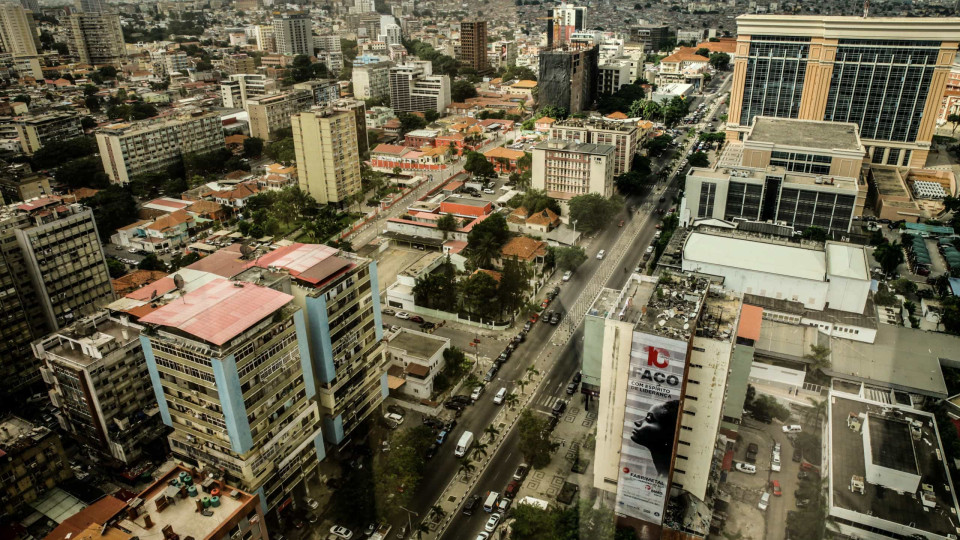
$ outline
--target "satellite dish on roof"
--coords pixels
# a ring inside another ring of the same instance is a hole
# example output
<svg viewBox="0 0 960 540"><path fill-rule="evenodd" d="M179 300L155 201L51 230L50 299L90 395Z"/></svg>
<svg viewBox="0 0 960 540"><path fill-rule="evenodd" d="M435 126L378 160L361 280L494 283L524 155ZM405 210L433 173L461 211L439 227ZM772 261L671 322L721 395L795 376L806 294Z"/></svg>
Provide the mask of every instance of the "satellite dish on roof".
<svg viewBox="0 0 960 540"><path fill-rule="evenodd" d="M182 292L184 287L184 281L183 277L179 274L175 274L173 280L174 278L174 283L176 287L176 288Z"/></svg>
<svg viewBox="0 0 960 540"><path fill-rule="evenodd" d="M243 244L240 248L241 257L245 259L249 257L255 250L253 247L248 244Z"/></svg>

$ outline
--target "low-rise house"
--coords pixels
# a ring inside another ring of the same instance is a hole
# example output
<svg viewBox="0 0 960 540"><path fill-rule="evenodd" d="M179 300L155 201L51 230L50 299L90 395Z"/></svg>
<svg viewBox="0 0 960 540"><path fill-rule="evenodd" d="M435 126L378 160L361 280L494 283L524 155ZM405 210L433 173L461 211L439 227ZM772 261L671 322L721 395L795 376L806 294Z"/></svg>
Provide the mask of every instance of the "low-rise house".
<svg viewBox="0 0 960 540"><path fill-rule="evenodd" d="M405 328L401 328L397 333L388 337L387 350L388 359L392 365L402 369L402 383L398 388L399 392L420 399L430 399L433 394L434 378L445 366L443 352L450 348L450 339Z"/></svg>

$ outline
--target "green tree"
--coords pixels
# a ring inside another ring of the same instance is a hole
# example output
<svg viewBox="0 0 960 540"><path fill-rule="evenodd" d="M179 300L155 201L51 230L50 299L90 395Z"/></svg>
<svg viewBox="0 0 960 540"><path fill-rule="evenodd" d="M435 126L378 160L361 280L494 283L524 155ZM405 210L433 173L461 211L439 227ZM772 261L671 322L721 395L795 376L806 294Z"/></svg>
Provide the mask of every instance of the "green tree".
<svg viewBox="0 0 960 540"><path fill-rule="evenodd" d="M82 129L87 130L93 129L97 126L97 122L92 117L88 116L83 116L81 119L81 125Z"/></svg>
<svg viewBox="0 0 960 540"><path fill-rule="evenodd" d="M805 239L813 240L819 242L825 242L828 238L828 232L821 227L815 226L810 226L803 230L802 237Z"/></svg>
<svg viewBox="0 0 960 540"><path fill-rule="evenodd" d="M547 194L545 190L533 189L529 189L519 197L518 204L528 211L528 216L541 212L547 208L559 216L561 212L561 208L558 202Z"/></svg>
<svg viewBox="0 0 960 540"><path fill-rule="evenodd" d="M960 114L951 114L947 116L947 121L951 123L953 127L952 128L952 135L955 136L956 131L960 122Z"/></svg>
<svg viewBox="0 0 960 540"><path fill-rule="evenodd" d="M126 265L122 262L112 257L108 257L106 260L110 277L113 279L119 278L127 273L127 269Z"/></svg>
<svg viewBox="0 0 960 540"><path fill-rule="evenodd" d="M12 101L15 102L20 102L24 103L28 106L29 106L31 102L31 98L29 95L23 94L19 94L14 97Z"/></svg>
<svg viewBox="0 0 960 540"><path fill-rule="evenodd" d="M421 425L395 432L391 442L391 452L375 454L373 465L375 500L379 516L388 518L396 515L400 507L408 504L423 476L426 463L423 455L428 447L432 445L435 438L433 431L427 426Z"/></svg>
<svg viewBox="0 0 960 540"><path fill-rule="evenodd" d="M766 395L758 395L751 403L749 409L754 417L759 421L768 423L774 418L783 421L787 421L790 417L790 410L779 403L776 399Z"/></svg>
<svg viewBox="0 0 960 540"><path fill-rule="evenodd" d="M493 213L482 221L474 225L468 235L467 255L474 266L480 268L489 267L491 261L500 258L501 249L510 236L505 217L500 213Z"/></svg>
<svg viewBox="0 0 960 540"><path fill-rule="evenodd" d="M90 95L85 97L84 102L86 108L92 113L99 112L101 108L100 103L100 98L94 95Z"/></svg>
<svg viewBox="0 0 960 540"><path fill-rule="evenodd" d="M709 62L715 69L719 71L726 70L730 62L730 58L729 54L721 52L709 54Z"/></svg>
<svg viewBox="0 0 960 540"><path fill-rule="evenodd" d="M430 109L426 111L425 110L424 115L425 119L428 124L433 122L440 118L440 114L434 109Z"/></svg>
<svg viewBox="0 0 960 540"><path fill-rule="evenodd" d="M56 168L54 172L54 177L60 182L72 188L82 187L101 188L105 188L109 186L109 180L107 176L104 172L102 162L100 158L96 156L87 156L81 158L70 160Z"/></svg>
<svg viewBox="0 0 960 540"><path fill-rule="evenodd" d="M708 49L704 47L703 47L696 49L695 54L699 56L702 56L709 59L710 53L709 49Z"/></svg>
<svg viewBox="0 0 960 540"><path fill-rule="evenodd" d="M688 161L691 167L709 167L710 164L709 159L706 153L699 151L694 153L690 156Z"/></svg>
<svg viewBox="0 0 960 540"><path fill-rule="evenodd" d="M138 265L138 269L142 270L163 271L166 269L164 265L158 258L155 254L151 253L143 258Z"/></svg>
<svg viewBox="0 0 960 540"><path fill-rule="evenodd" d="M649 177L635 170L631 170L615 177L614 182L618 193L623 196L640 195L648 184Z"/></svg>
<svg viewBox="0 0 960 540"><path fill-rule="evenodd" d="M456 280L456 269L448 258L430 273L417 279L414 286L413 291L416 303L429 309L436 309L451 312L455 312L457 308L458 290Z"/></svg>
<svg viewBox="0 0 960 540"><path fill-rule="evenodd" d="M451 85L451 100L456 103L464 103L467 99L477 97L478 93L476 87L468 81L464 80L456 80Z"/></svg>
<svg viewBox="0 0 960 540"><path fill-rule="evenodd" d="M518 504L511 509L511 514L514 520L511 525L512 532L510 538L514 540L529 540L552 539L558 538L556 515L552 511L542 509L536 506L525 504ZM527 414L527 410L522 414Z"/></svg>
<svg viewBox="0 0 960 540"><path fill-rule="evenodd" d="M264 153L271 159L277 162L287 164L296 163L296 158L294 144L292 137L277 140L267 145Z"/></svg>
<svg viewBox="0 0 960 540"><path fill-rule="evenodd" d="M497 281L486 272L477 272L460 282L461 302L465 311L471 315L487 319L492 319L500 309L490 299L497 297Z"/></svg>
<svg viewBox="0 0 960 540"><path fill-rule="evenodd" d="M830 358L831 352L829 347L815 344L810 344L810 352L804 355L804 358L810 362L811 369L816 370L821 370L830 367L831 363Z"/></svg>
<svg viewBox="0 0 960 540"><path fill-rule="evenodd" d="M607 199L598 194L592 193L574 197L569 202L569 217L571 221L576 221L577 230L589 234L601 230L611 221L611 217L619 212L623 206L623 200L617 196Z"/></svg>
<svg viewBox="0 0 960 540"><path fill-rule="evenodd" d="M91 155L97 152L96 140L92 137L86 136L79 136L70 139L49 141L36 151L31 158L31 163L35 169L48 169L71 160Z"/></svg>
<svg viewBox="0 0 960 540"><path fill-rule="evenodd" d="M527 463L530 463L532 467L540 469L547 466L550 462L552 453L559 445L551 441L549 434L549 421L541 415L536 414L525 408L517 422L517 426L519 438L518 447Z"/></svg>
<svg viewBox="0 0 960 540"><path fill-rule="evenodd" d="M882 244L876 247L873 254L874 259L881 265L881 269L888 275L894 274L899 266L904 262L904 254L901 246L897 241L892 243Z"/></svg>
<svg viewBox="0 0 960 540"><path fill-rule="evenodd" d="M492 178L497 175L494 165L481 153L474 151L469 151L466 155L466 161L463 167L466 171L476 176Z"/></svg>
<svg viewBox="0 0 960 540"><path fill-rule="evenodd" d="M402 112L397 115L397 117L401 124L400 131L402 135L414 130L426 127L427 123L424 117L419 115L408 112Z"/></svg>
<svg viewBox="0 0 960 540"><path fill-rule="evenodd" d="M496 300L502 314L512 314L521 309L525 303L529 287L530 271L526 264L513 260L504 260L501 279L498 285Z"/></svg>
<svg viewBox="0 0 960 540"><path fill-rule="evenodd" d="M437 229L443 231L443 238L446 239L449 232L457 230L459 227L459 222L456 217L449 213L446 213L438 219L436 223Z"/></svg>
<svg viewBox="0 0 960 540"><path fill-rule="evenodd" d="M256 158L260 157L264 149L264 142L262 139L255 137L249 137L243 141L243 152L245 157L250 158Z"/></svg>
<svg viewBox="0 0 960 540"><path fill-rule="evenodd" d="M645 146L650 154L656 156L661 154L668 148L673 140L671 136L667 135L661 135L652 139L648 140Z"/></svg>
<svg viewBox="0 0 960 540"><path fill-rule="evenodd" d="M549 249L553 252L555 264L558 269L566 271L575 271L587 259L587 255L582 247L577 246L575 247L552 247Z"/></svg>

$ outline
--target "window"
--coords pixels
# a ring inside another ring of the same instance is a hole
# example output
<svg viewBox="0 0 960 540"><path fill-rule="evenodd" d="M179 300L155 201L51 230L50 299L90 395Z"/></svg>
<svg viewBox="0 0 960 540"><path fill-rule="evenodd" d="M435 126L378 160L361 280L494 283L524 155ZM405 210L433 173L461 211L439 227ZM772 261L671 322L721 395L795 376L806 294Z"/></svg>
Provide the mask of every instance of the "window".
<svg viewBox="0 0 960 540"><path fill-rule="evenodd" d="M740 121L740 125L750 125L754 116L771 116L785 118L794 118L798 116L809 52L809 37L769 36L752 36L748 54Z"/></svg>
<svg viewBox="0 0 960 540"><path fill-rule="evenodd" d="M707 217L712 216L713 212L716 192L716 183L710 182L704 182L701 184L698 217Z"/></svg>

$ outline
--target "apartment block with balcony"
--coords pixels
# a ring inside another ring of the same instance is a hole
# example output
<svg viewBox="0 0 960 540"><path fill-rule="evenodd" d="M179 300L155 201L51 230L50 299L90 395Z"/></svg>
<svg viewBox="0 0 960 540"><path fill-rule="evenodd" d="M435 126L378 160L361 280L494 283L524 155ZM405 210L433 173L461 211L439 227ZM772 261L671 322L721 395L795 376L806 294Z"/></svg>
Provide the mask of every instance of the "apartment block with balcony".
<svg viewBox="0 0 960 540"><path fill-rule="evenodd" d="M224 471L227 480L238 484L245 491L258 494L264 512L276 509L325 457L314 375L310 362L304 313L289 294L253 284L216 277L189 292L173 290L165 304L139 319L145 327L140 338L162 421L174 431L167 437L174 455L188 462Z"/></svg>
<svg viewBox="0 0 960 540"><path fill-rule="evenodd" d="M107 462L119 466L129 465L138 462L147 446L152 444L165 433L166 429L160 421L159 410L151 384L139 337L141 327L128 321L127 317L113 318L108 311L100 311L33 343L34 356L42 363L41 372L54 405L60 426L90 452L106 458Z"/></svg>
<svg viewBox="0 0 960 540"><path fill-rule="evenodd" d="M376 262L323 245L311 244L294 244L276 249L257 258L253 268L233 279L267 280L270 273L288 276L291 282L290 291L304 315L313 373L317 383L316 397L324 423L323 431L327 442L339 446L362 421L376 411L388 393L386 359L381 316Z"/></svg>
<svg viewBox="0 0 960 540"><path fill-rule="evenodd" d="M299 182L301 190L311 195L321 204L340 203L361 190L360 160L357 131L356 114L352 111L338 111L331 109L317 109L297 114L291 118L295 151L297 157Z"/></svg>
<svg viewBox="0 0 960 540"><path fill-rule="evenodd" d="M94 66L109 65L119 66L126 58L126 53L120 16L115 13L78 13L70 15L67 21L67 44L70 55L82 64L89 64Z"/></svg>
<svg viewBox="0 0 960 540"><path fill-rule="evenodd" d="M378 99L390 95L390 69L394 63L387 61L379 61L358 65L355 61L352 73L352 77L354 96L359 99Z"/></svg>
<svg viewBox="0 0 960 540"><path fill-rule="evenodd" d="M314 105L314 93L308 90L296 90L247 100L244 107L248 112L251 136L260 138L266 141L272 140L274 134L277 130L290 127L292 116L308 109Z"/></svg>
<svg viewBox="0 0 960 540"><path fill-rule="evenodd" d="M621 122L598 118L570 118L554 123L550 129L550 138L572 142L611 145L615 146L614 163L614 175L619 175L631 171L633 158L639 145L642 134L635 122Z"/></svg>
<svg viewBox="0 0 960 540"><path fill-rule="evenodd" d="M613 183L616 146L605 144L582 143L553 139L549 139L533 147L532 188L545 190L549 196L563 200L568 200L579 195L593 193L608 197L613 196Z"/></svg>
<svg viewBox="0 0 960 540"><path fill-rule="evenodd" d="M391 106L397 113L404 112L424 112L428 110L433 110L442 113L451 102L450 79L448 75L433 75L432 66L430 62L415 61L402 64L389 68L389 81Z"/></svg>
<svg viewBox="0 0 960 540"><path fill-rule="evenodd" d="M25 511L34 512L30 504L36 502L48 491L72 476L60 439L56 434L46 427L36 426L20 417L8 416L0 420L0 464L0 508L6 516L15 516Z"/></svg>
<svg viewBox="0 0 960 540"><path fill-rule="evenodd" d="M229 76L227 80L222 81L220 85L222 105L227 108L244 108L248 99L255 99L273 93L277 90L277 81L260 74L237 73Z"/></svg>
<svg viewBox="0 0 960 540"><path fill-rule="evenodd" d="M100 156L111 183L127 184L132 177L143 174L163 171L169 166L178 162L185 155L193 153L201 154L224 148L225 141L221 119L218 113L195 113L176 118L112 124L98 130L96 135Z"/></svg>
<svg viewBox="0 0 960 540"><path fill-rule="evenodd" d="M22 151L30 156L47 143L82 136L83 132L78 114L68 112L51 112L42 114L0 118L0 132L15 134L20 143Z"/></svg>

